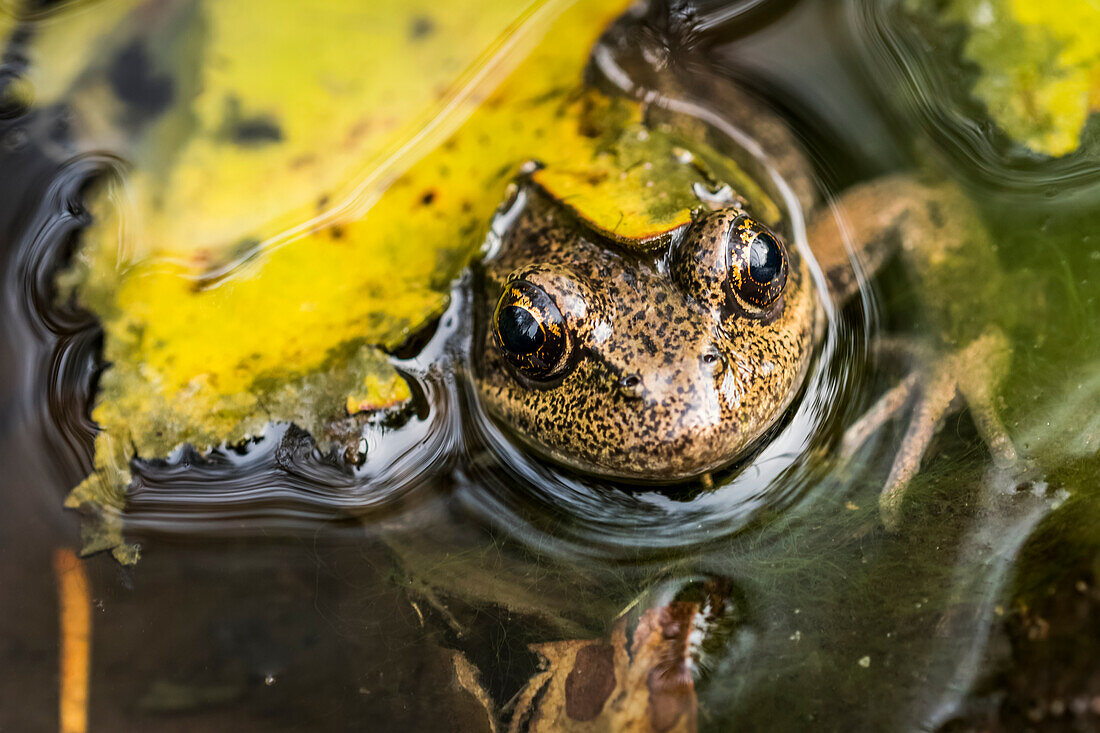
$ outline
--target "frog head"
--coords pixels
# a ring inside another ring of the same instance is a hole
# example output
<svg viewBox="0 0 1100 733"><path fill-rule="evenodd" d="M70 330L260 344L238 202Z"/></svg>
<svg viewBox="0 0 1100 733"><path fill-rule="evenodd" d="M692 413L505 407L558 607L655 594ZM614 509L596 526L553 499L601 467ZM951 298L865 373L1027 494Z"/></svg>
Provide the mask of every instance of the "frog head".
<svg viewBox="0 0 1100 733"><path fill-rule="evenodd" d="M477 313L480 323L474 356L476 385L483 404L493 419L540 455L583 473L632 482L667 483L689 480L735 461L782 416L802 384L813 346L816 300L807 266L785 241L739 205L699 213L688 226L644 247L631 247L589 228L555 201L531 187L503 237L498 252L482 264Z"/></svg>

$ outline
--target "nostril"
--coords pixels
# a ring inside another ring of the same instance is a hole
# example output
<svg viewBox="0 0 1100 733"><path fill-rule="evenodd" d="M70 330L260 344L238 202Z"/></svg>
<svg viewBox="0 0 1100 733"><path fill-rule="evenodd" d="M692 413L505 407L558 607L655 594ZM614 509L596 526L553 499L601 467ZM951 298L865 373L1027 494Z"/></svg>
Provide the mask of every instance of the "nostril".
<svg viewBox="0 0 1100 733"><path fill-rule="evenodd" d="M717 348L711 347L706 350L701 356L701 360L704 365L712 369L718 369L724 362L723 356L718 350Z"/></svg>
<svg viewBox="0 0 1100 733"><path fill-rule="evenodd" d="M640 374L629 374L622 377L618 380L618 390L621 396L627 399L637 399L642 397L642 380Z"/></svg>

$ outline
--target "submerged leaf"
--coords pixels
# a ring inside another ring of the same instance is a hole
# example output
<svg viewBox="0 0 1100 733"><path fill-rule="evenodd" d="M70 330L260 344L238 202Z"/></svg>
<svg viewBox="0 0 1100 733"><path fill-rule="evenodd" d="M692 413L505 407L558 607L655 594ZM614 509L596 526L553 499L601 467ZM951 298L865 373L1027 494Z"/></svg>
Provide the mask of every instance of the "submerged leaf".
<svg viewBox="0 0 1100 733"><path fill-rule="evenodd" d="M698 702L692 671L690 639L699 609L695 603L675 602L643 612L628 649L625 619L619 619L608 639L558 641L531 645L542 661L541 670L530 678L517 697L509 730L529 732L611 730L632 733L689 733L697 730Z"/></svg>
<svg viewBox="0 0 1100 733"><path fill-rule="evenodd" d="M965 24L967 32L964 55L981 68L972 93L985 104L994 120L1009 136L1036 152L1053 157L1069 154L1079 146L1082 132L1090 114L1100 110L1100 6L1088 0L1058 0L1050 2L1032 2L1028 0L950 0L942 14L943 21ZM925 0L916 3L925 8Z"/></svg>

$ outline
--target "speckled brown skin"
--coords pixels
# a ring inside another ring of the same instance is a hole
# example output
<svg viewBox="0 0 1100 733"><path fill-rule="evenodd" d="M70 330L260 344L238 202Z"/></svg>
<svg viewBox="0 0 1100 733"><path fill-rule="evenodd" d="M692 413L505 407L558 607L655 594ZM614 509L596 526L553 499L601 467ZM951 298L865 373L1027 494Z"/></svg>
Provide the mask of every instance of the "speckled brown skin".
<svg viewBox="0 0 1100 733"><path fill-rule="evenodd" d="M528 187L526 207L505 235L499 254L485 263L479 315L488 322L475 354L478 390L488 412L542 455L587 473L640 482L675 482L693 478L729 463L775 422L791 402L805 374L812 349L818 303L807 267L795 253L789 253L787 280L779 300L764 309L740 300L725 284L731 279L723 249L739 210L725 209L707 214L670 242L646 253L626 250L586 229L534 187ZM565 318L569 357L561 375L547 381L531 380L505 360L492 332L491 313L506 284L523 280L537 285L550 295Z"/></svg>

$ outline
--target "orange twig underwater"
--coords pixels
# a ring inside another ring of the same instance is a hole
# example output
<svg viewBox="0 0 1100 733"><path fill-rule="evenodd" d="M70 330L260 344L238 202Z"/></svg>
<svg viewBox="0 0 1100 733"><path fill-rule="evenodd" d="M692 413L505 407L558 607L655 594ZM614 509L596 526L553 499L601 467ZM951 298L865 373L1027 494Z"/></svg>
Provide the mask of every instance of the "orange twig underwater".
<svg viewBox="0 0 1100 733"><path fill-rule="evenodd" d="M59 601L59 625L60 643L59 666L59 730L63 733L84 733L87 729L87 719L91 639L91 606L90 587L82 562L73 550L65 547L54 551L53 566Z"/></svg>

